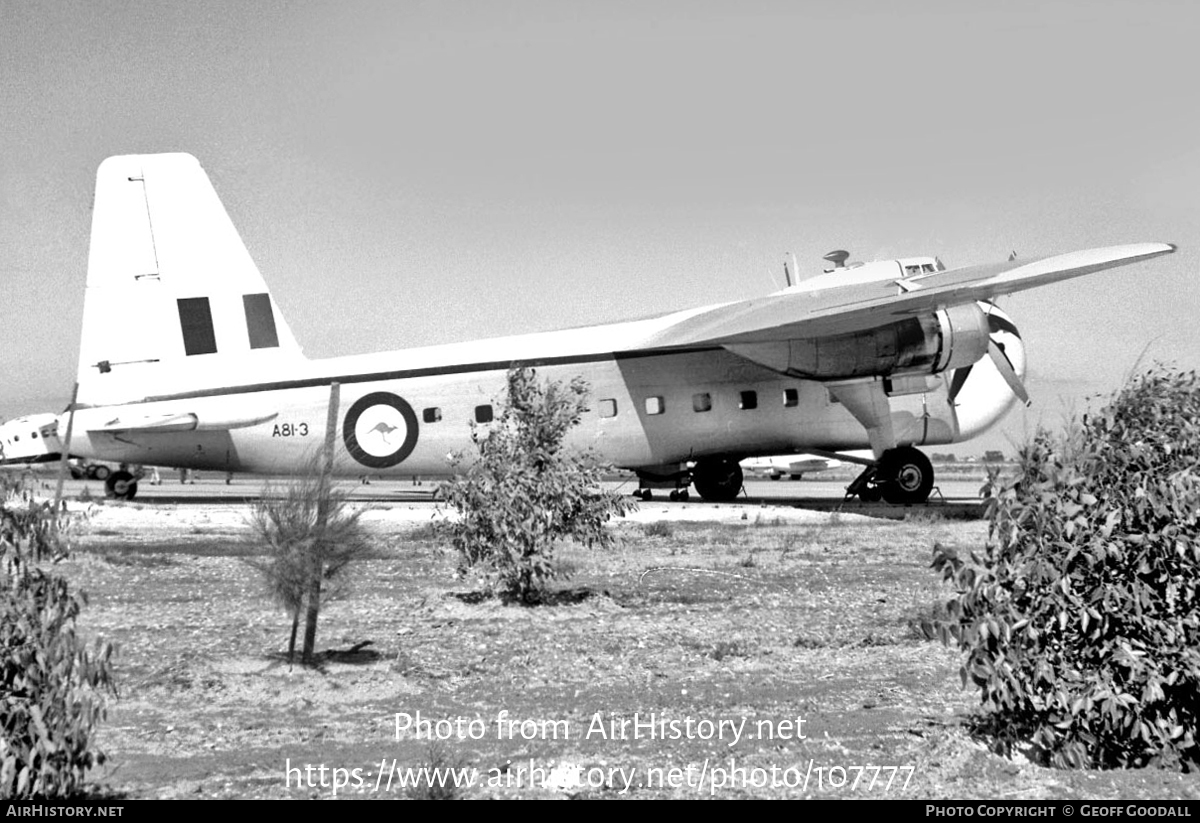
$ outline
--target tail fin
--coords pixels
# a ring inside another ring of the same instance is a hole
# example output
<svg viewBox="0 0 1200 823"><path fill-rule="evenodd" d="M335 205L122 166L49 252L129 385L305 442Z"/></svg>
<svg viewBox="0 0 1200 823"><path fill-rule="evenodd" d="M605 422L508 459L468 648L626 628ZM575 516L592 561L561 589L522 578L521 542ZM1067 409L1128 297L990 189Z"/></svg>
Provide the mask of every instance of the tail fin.
<svg viewBox="0 0 1200 823"><path fill-rule="evenodd" d="M257 374L278 376L303 363L302 353L203 169L188 153L108 157L98 168L89 257L79 368L79 405L101 405L224 386Z"/></svg>

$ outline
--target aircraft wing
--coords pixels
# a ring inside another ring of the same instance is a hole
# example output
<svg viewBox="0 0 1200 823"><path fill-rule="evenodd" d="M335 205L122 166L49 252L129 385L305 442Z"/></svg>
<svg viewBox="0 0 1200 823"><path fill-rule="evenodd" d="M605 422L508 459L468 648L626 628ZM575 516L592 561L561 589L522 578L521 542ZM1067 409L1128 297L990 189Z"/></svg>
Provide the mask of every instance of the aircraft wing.
<svg viewBox="0 0 1200 823"><path fill-rule="evenodd" d="M817 291L788 290L760 298L720 306L689 316L656 333L648 344L662 347L766 342L854 332L950 306L984 300L1172 253L1177 247L1166 243L1141 243L1073 252L1029 261L1010 261L962 268L916 276L837 286Z"/></svg>

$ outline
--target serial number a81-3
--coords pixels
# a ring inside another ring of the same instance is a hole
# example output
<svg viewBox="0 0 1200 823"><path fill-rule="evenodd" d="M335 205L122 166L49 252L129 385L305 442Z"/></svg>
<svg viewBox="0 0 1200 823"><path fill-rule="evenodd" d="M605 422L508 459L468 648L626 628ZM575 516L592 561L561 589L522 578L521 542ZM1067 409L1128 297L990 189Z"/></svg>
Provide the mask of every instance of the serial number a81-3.
<svg viewBox="0 0 1200 823"><path fill-rule="evenodd" d="M302 422L300 423L277 423L274 427L272 437L306 437L309 433L308 423Z"/></svg>

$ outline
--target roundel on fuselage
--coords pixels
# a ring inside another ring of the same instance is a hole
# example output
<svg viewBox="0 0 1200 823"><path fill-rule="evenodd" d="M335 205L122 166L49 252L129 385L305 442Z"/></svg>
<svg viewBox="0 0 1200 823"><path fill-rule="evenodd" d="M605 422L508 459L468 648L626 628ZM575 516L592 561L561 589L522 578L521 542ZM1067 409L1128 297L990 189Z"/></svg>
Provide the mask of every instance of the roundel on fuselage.
<svg viewBox="0 0 1200 823"><path fill-rule="evenodd" d="M411 453L418 439L418 423L412 408L403 398L388 392L374 392L359 399L350 408L343 421L343 440L349 454L359 463L370 468L383 469L398 465Z"/></svg>

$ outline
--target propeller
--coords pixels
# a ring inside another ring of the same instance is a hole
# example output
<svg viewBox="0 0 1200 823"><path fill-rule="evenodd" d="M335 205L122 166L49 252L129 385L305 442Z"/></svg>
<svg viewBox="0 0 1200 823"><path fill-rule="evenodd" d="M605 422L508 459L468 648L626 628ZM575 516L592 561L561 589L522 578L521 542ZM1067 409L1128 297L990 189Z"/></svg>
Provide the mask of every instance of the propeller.
<svg viewBox="0 0 1200 823"><path fill-rule="evenodd" d="M1017 374L1002 346L994 341L989 339L988 353L1001 375L1015 395L1028 407L1031 403L1027 392L1020 378Z"/></svg>
<svg viewBox="0 0 1200 823"><path fill-rule="evenodd" d="M1005 318L994 314L988 314L989 335L988 354L1002 377L1016 396L1027 406L1031 405L1028 393L1002 346L989 336L1001 330L1019 336L1018 330L1012 322ZM948 398L952 405L967 380L974 365L955 370L951 383Z"/></svg>

